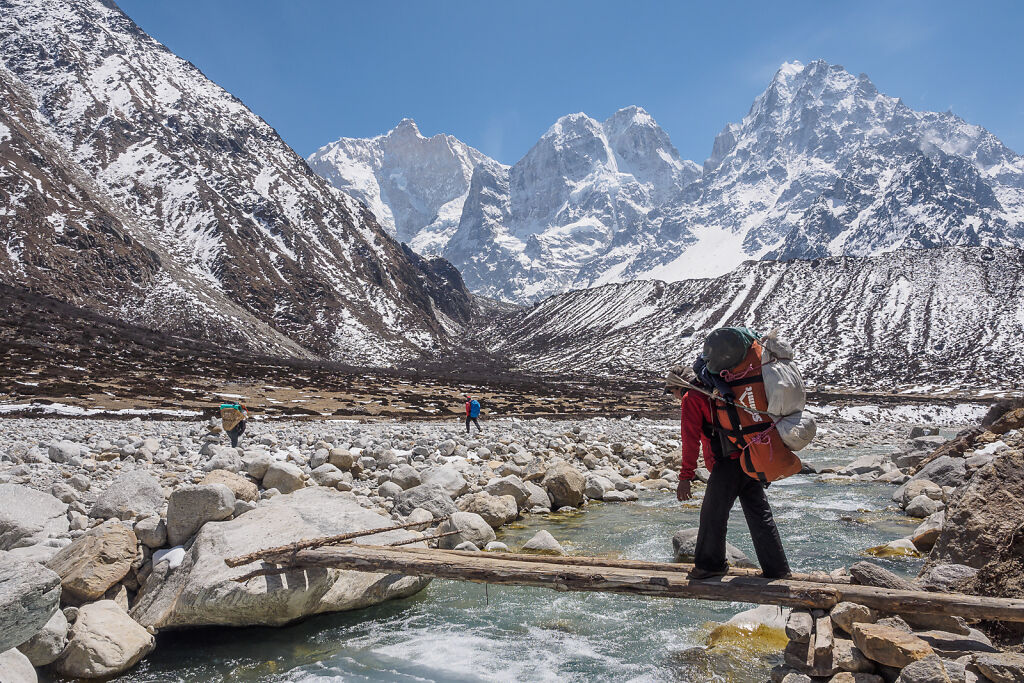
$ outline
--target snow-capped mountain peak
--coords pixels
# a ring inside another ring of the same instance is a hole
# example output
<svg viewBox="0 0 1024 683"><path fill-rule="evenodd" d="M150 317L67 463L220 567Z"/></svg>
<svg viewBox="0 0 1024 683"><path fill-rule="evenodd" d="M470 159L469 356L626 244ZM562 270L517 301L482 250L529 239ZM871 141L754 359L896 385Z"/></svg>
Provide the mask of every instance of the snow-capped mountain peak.
<svg viewBox="0 0 1024 683"><path fill-rule="evenodd" d="M413 118L404 118L388 133L367 139L343 138L323 147L307 159L311 167L335 186L362 201L378 218L383 226L399 239L408 242L418 253L439 254L457 227L474 169L481 163L498 164L493 160L450 135L439 134L429 137L422 136Z"/></svg>
<svg viewBox="0 0 1024 683"><path fill-rule="evenodd" d="M398 236L449 256L465 275L471 290L523 302L568 289L641 278L679 279L722 275L749 259L880 253L902 248L930 248L951 245L1018 245L1024 243L1024 160L982 127L968 123L951 113L915 112L899 98L882 93L865 74L854 75L841 66L820 61L783 63L740 121L723 127L702 167L680 158L667 133L639 105L622 108L602 122L579 111L559 118L518 162L508 169L493 161L472 184L475 167L464 166L451 207L464 210L444 223L435 205L419 213L402 210L400 193L363 192L365 202L395 225ZM311 162L315 168L345 190L372 174L370 163L338 174ZM424 179L436 185L437 172L418 175L409 162L395 162L394 172L412 186Z"/></svg>

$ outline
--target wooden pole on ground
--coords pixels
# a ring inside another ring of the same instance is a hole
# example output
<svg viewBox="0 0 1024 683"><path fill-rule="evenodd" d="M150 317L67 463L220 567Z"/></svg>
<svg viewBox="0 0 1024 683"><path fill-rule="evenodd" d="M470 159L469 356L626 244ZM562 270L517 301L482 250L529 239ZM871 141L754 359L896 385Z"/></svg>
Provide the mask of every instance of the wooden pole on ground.
<svg viewBox="0 0 1024 683"><path fill-rule="evenodd" d="M303 567L326 567L380 573L388 573L508 585L523 585L549 588L562 591L594 591L649 596L747 602L805 608L829 609L841 601L850 601L890 614L938 614L999 621L1024 622L1024 600L994 598L956 594L896 590L857 585L829 584L778 579L772 580L748 576L728 576L692 581L679 572L642 570L603 566L583 566L514 560L484 559L479 552L470 557L448 552L357 546L298 551L290 562Z"/></svg>
<svg viewBox="0 0 1024 683"><path fill-rule="evenodd" d="M393 531L407 529L419 526L429 526L446 520L451 516L446 516L427 521L419 522L409 522L402 524L379 528L352 532L326 537L305 540L283 546L275 547L253 552L245 555L225 559L225 563L230 567L235 567L261 560L271 561L275 558L282 558L292 555L301 550L339 544L352 539Z"/></svg>
<svg viewBox="0 0 1024 683"><path fill-rule="evenodd" d="M538 563L580 566L607 567L630 569L687 573L695 566L691 563L659 562L587 556L561 556L519 553L493 552L486 552L447 550L446 553L485 560L492 559ZM806 581L818 583L850 583L850 577L833 577L826 572L799 573L795 571L789 578L795 581ZM760 569L738 567L729 567L728 574L732 576L747 576L762 577ZM420 548L408 548L409 553L422 551L435 552L430 549Z"/></svg>

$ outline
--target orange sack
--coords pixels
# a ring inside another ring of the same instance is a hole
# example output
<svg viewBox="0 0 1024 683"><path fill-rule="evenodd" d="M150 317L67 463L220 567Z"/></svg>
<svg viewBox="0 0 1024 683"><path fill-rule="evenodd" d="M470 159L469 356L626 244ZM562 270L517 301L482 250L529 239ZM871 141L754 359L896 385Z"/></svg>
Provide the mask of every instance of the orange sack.
<svg viewBox="0 0 1024 683"><path fill-rule="evenodd" d="M782 441L771 416L753 411L767 411L768 403L761 371L762 348L759 342L753 341L744 359L740 364L721 373L733 391L736 398L734 405L720 400L714 400L712 415L716 429L721 431L741 452L739 459L743 470L748 475L764 483L775 481L799 473L803 466L798 456Z"/></svg>

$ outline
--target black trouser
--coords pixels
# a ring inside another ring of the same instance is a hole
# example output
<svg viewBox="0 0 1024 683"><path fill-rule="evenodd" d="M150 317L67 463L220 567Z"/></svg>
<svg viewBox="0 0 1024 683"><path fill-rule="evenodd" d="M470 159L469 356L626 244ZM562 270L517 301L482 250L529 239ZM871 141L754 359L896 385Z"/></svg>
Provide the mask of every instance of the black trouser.
<svg viewBox="0 0 1024 683"><path fill-rule="evenodd" d="M749 528L757 557L763 573L766 577L777 578L786 575L790 570L776 525L763 486L743 471L738 459L725 458L716 460L706 487L700 514L700 524L695 552L695 564L697 568L709 571L719 571L726 568L726 542L727 524L731 509L738 497Z"/></svg>
<svg viewBox="0 0 1024 683"><path fill-rule="evenodd" d="M472 420L472 423L477 426L478 432L482 431L478 422L478 418L474 417L467 416L466 421L466 430L468 435L471 430L470 424Z"/></svg>
<svg viewBox="0 0 1024 683"><path fill-rule="evenodd" d="M230 439L232 447L237 447L239 438L245 432L246 422L247 421L243 420L233 428L226 431Z"/></svg>

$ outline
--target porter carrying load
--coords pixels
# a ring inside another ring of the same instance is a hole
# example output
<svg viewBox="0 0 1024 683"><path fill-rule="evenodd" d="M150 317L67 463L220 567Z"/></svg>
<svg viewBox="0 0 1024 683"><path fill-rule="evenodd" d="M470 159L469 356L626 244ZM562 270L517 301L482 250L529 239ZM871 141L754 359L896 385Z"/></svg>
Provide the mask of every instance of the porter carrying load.
<svg viewBox="0 0 1024 683"><path fill-rule="evenodd" d="M817 430L814 418L805 412L806 392L790 346L776 338L775 332L763 336L747 328L728 327L716 329L708 335L701 358L695 366L699 377L709 379L715 391L712 414L714 430L741 451L740 460L742 470L764 484L798 473L803 466L795 453L810 442Z"/></svg>

